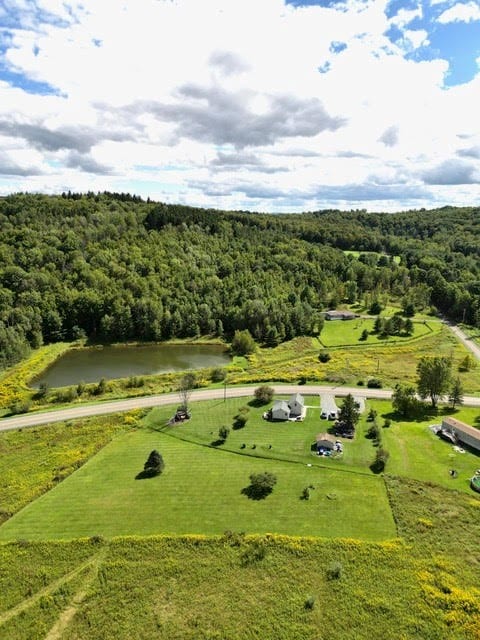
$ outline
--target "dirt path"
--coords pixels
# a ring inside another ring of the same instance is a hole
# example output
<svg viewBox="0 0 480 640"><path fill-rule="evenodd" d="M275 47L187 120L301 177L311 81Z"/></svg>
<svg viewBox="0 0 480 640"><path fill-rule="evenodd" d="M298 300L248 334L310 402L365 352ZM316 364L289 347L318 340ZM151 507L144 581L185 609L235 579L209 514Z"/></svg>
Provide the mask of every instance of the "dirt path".
<svg viewBox="0 0 480 640"><path fill-rule="evenodd" d="M70 572L62 576L38 591L32 596L24 600L19 604L0 615L0 626L38 602L42 597L53 593L60 587L74 578L92 565L98 566L98 564L106 551L101 552L96 554Z"/></svg>
<svg viewBox="0 0 480 640"><path fill-rule="evenodd" d="M80 606L87 595L91 585L97 576L99 567L105 555L105 550L100 552L92 562L89 573L81 587L73 597L71 603L60 615L57 621L46 636L44 640L61 640L63 633L66 629L77 612Z"/></svg>
<svg viewBox="0 0 480 640"><path fill-rule="evenodd" d="M446 324L449 328L455 335L474 356L478 360L480 360L480 348L460 329L457 325L446 322Z"/></svg>

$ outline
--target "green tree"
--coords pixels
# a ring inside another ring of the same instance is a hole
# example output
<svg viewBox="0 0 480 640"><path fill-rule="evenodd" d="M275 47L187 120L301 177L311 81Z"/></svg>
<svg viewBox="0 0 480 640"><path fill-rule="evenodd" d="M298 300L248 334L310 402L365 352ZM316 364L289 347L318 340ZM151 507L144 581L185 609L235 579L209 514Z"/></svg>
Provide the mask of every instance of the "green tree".
<svg viewBox="0 0 480 640"><path fill-rule="evenodd" d="M236 330L231 344L231 348L232 352L236 355L247 355L252 353L256 350L256 346L255 341L252 336L249 330L245 329L246 330Z"/></svg>
<svg viewBox="0 0 480 640"><path fill-rule="evenodd" d="M256 388L254 392L254 396L258 404L268 404L273 398L275 392L273 388L267 385L262 385Z"/></svg>
<svg viewBox="0 0 480 640"><path fill-rule="evenodd" d="M350 429L354 429L360 417L360 413L357 405L352 395L348 394L345 398L341 407L339 411L338 418L340 422Z"/></svg>
<svg viewBox="0 0 480 640"><path fill-rule="evenodd" d="M413 417L418 407L419 402L416 397L416 391L413 386L407 385L397 384L392 395L392 408L402 416L408 418Z"/></svg>
<svg viewBox="0 0 480 640"><path fill-rule="evenodd" d="M156 450L152 450L147 460L144 465L144 469L143 474L146 477L150 477L161 474L164 469L165 465L162 455Z"/></svg>
<svg viewBox="0 0 480 640"><path fill-rule="evenodd" d="M432 357L422 357L417 366L418 379L417 384L418 393L422 399L429 397L433 408L436 408L440 398L448 391L451 377L452 362L450 358L438 356Z"/></svg>
<svg viewBox="0 0 480 640"><path fill-rule="evenodd" d="M250 486L246 488L243 492L248 495L251 499L263 499L269 495L272 492L273 488L277 482L277 478L272 472L262 472L258 473L250 474Z"/></svg>
<svg viewBox="0 0 480 640"><path fill-rule="evenodd" d="M454 409L456 405L463 405L463 397L464 395L463 386L459 377L457 376L452 382L449 394L449 401Z"/></svg>
<svg viewBox="0 0 480 640"><path fill-rule="evenodd" d="M410 317L407 317L404 324L404 330L407 335L412 335L414 331L414 326L412 321Z"/></svg>
<svg viewBox="0 0 480 640"><path fill-rule="evenodd" d="M192 371L182 376L178 384L177 388L177 392L179 396L181 404L181 408L184 410L188 410L188 404L191 394L197 383L196 375Z"/></svg>

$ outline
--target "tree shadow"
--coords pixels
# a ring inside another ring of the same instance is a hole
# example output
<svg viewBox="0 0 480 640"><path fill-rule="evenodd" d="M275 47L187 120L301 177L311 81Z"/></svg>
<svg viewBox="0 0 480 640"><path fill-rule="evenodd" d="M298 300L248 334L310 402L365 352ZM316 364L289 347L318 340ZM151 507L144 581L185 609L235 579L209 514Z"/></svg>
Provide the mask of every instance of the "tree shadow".
<svg viewBox="0 0 480 640"><path fill-rule="evenodd" d="M265 401L255 398L253 398L247 402L247 405L252 406L250 407L258 408L265 405L268 405L270 401Z"/></svg>
<svg viewBox="0 0 480 640"><path fill-rule="evenodd" d="M218 438L210 443L210 446L215 447L221 446L221 445L225 443L225 439Z"/></svg>
<svg viewBox="0 0 480 640"><path fill-rule="evenodd" d="M140 480L153 478L160 474L159 473L151 469L145 469L138 473L135 477L136 480Z"/></svg>
<svg viewBox="0 0 480 640"><path fill-rule="evenodd" d="M248 486L241 489L241 494L247 496L251 500L262 500L266 498L272 492L273 488L269 487L260 487L253 485Z"/></svg>

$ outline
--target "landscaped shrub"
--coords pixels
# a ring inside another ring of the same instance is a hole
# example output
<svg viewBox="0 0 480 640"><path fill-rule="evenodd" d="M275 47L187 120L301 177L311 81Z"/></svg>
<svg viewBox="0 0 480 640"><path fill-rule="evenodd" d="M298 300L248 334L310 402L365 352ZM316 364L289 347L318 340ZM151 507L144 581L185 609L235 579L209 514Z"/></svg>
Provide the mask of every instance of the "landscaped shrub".
<svg viewBox="0 0 480 640"><path fill-rule="evenodd" d="M161 474L164 469L165 465L162 455L156 450L152 450L147 460L144 465L144 470L135 476L137 479L150 478Z"/></svg>
<svg viewBox="0 0 480 640"><path fill-rule="evenodd" d="M233 428L236 430L243 428L248 420L248 415L247 415L243 413L238 413L234 418Z"/></svg>
<svg viewBox="0 0 480 640"><path fill-rule="evenodd" d="M380 473L384 471L387 462L389 457L389 452L381 446L377 451L375 458L373 462L370 466L371 470L375 473Z"/></svg>
<svg viewBox="0 0 480 640"><path fill-rule="evenodd" d="M255 389L254 394L255 399L258 404L266 404L270 403L273 398L274 394L274 389L267 385L263 385Z"/></svg>
<svg viewBox="0 0 480 640"><path fill-rule="evenodd" d="M221 426L219 429L218 434L219 440L221 440L224 442L225 442L230 432L230 429L226 426Z"/></svg>
<svg viewBox="0 0 480 640"><path fill-rule="evenodd" d="M367 387L369 388L373 388L377 389L382 388L383 385L382 384L381 380L380 380L376 378L370 378L367 382Z"/></svg>

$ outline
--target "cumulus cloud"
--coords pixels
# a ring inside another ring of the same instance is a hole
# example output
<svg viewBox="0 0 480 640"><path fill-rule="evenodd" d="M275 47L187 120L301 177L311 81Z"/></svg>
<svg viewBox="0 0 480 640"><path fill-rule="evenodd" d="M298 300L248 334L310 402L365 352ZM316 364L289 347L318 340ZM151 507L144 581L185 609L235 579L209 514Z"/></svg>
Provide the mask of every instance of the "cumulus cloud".
<svg viewBox="0 0 480 640"><path fill-rule="evenodd" d="M30 176L39 175L42 173L38 168L31 166L21 166L10 157L7 153L0 151L0 175L5 176L21 176L25 177Z"/></svg>
<svg viewBox="0 0 480 640"><path fill-rule="evenodd" d="M139 116L143 113L149 113L162 120L173 123L176 127L176 135L194 140L218 144L231 144L238 148L273 144L279 139L293 137L312 137L324 131L335 131L345 124L345 118L330 116L318 98L303 99L289 94L268 97L268 106L265 113L257 114L250 108L249 103L255 96L251 91L229 92L217 85L206 86L190 83L179 88L173 103L149 102L137 102L129 106L128 113Z"/></svg>
<svg viewBox="0 0 480 640"><path fill-rule="evenodd" d="M398 126L392 125L385 130L379 138L379 141L388 147L394 147L398 142Z"/></svg>
<svg viewBox="0 0 480 640"><path fill-rule="evenodd" d="M181 201L207 206L285 210L328 206L328 201L395 209L421 201L423 207L442 193L471 203L480 193L476 186L479 78L443 89L449 63L437 51L421 58L433 32L428 33L430 15L443 14L442 20L453 19L453 8L466 20L474 19L473 1L448 0L432 12L416 0L388 17L394 3L377 0L345 0L295 6L283 0L228 2L221 0L101 0L5 0L0 3L2 42L0 49L0 130L2 154L0 158L0 194L9 190L101 189L129 191L174 202ZM56 94L41 94L40 87L55 87Z"/></svg>
<svg viewBox="0 0 480 640"><path fill-rule="evenodd" d="M223 75L235 75L249 70L250 66L243 61L241 57L230 51L214 51L209 60L210 64L220 70Z"/></svg>
<svg viewBox="0 0 480 640"><path fill-rule="evenodd" d="M472 0L472 1L465 3L457 3L440 14L437 19L439 23L446 24L456 22L464 22L466 23L480 20L480 5Z"/></svg>
<svg viewBox="0 0 480 640"><path fill-rule="evenodd" d="M476 169L475 165L461 160L452 159L447 160L432 168L424 171L421 176L425 184L434 185L455 185L476 184L480 183L480 172Z"/></svg>

